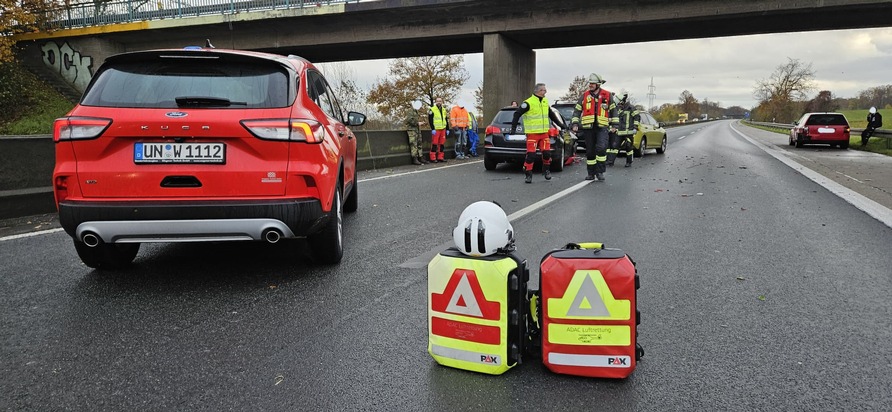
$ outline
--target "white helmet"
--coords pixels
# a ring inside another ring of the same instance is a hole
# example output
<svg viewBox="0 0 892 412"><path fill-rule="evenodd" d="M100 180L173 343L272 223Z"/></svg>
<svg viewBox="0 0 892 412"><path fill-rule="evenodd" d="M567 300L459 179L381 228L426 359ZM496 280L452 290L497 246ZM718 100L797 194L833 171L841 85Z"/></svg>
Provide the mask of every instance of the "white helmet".
<svg viewBox="0 0 892 412"><path fill-rule="evenodd" d="M589 77L589 83L592 83L603 84L607 82L602 77L595 73L591 73Z"/></svg>
<svg viewBox="0 0 892 412"><path fill-rule="evenodd" d="M475 257L492 255L500 249L506 248L514 242L513 228L503 210L497 204L487 201L478 201L466 207L460 216L457 225L453 231L454 244L463 254Z"/></svg>
<svg viewBox="0 0 892 412"><path fill-rule="evenodd" d="M871 114L875 114L877 110L876 109L875 107L871 107L869 110L869 111Z"/></svg>

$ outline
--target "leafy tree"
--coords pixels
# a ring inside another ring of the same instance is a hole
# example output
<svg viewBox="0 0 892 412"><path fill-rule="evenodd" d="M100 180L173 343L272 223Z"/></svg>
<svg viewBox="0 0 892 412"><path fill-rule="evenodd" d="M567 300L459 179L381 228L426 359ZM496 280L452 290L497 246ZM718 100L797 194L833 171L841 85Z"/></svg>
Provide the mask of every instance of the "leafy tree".
<svg viewBox="0 0 892 412"><path fill-rule="evenodd" d="M52 14L54 0L0 0L0 62L9 62L15 60L15 42L13 35L20 33L35 31L44 26Z"/></svg>
<svg viewBox="0 0 892 412"><path fill-rule="evenodd" d="M749 110L743 108L739 106L732 106L724 110L724 115L733 118L744 118Z"/></svg>
<svg viewBox="0 0 892 412"><path fill-rule="evenodd" d="M690 91L684 90L679 97L679 105L678 110L682 113L687 113L690 118L698 117L700 112L700 103L693 95Z"/></svg>
<svg viewBox="0 0 892 412"><path fill-rule="evenodd" d="M680 112L677 105L669 103L665 103L655 110L651 111L656 120L666 123L676 123L678 120L678 116Z"/></svg>
<svg viewBox="0 0 892 412"><path fill-rule="evenodd" d="M464 68L464 56L428 56L394 59L389 66L389 76L373 85L367 99L370 103L374 104L380 113L393 122L397 122L411 110L413 101L421 101L428 107L432 106L436 98L441 98L447 103L454 101L462 86L470 76Z"/></svg>
<svg viewBox="0 0 892 412"><path fill-rule="evenodd" d="M834 103L832 93L826 90L820 91L816 97L807 103L804 109L805 112L832 112L838 110L839 106Z"/></svg>
<svg viewBox="0 0 892 412"><path fill-rule="evenodd" d="M569 102L576 102L584 91L588 89L588 83L587 79L584 75L582 76L575 76L568 89L567 93L560 97L558 101L566 103Z"/></svg>
<svg viewBox="0 0 892 412"><path fill-rule="evenodd" d="M724 113L724 108L720 107L720 102L710 101L705 97L699 104L699 113L701 117L705 114L711 119L719 117Z"/></svg>
<svg viewBox="0 0 892 412"><path fill-rule="evenodd" d="M788 62L778 66L769 78L758 80L754 88L754 97L760 102L757 111L760 117L755 120L769 120L777 122L785 122L795 120L801 112L802 102L815 87L814 82L815 73L811 63L806 64L797 59L788 58Z"/></svg>

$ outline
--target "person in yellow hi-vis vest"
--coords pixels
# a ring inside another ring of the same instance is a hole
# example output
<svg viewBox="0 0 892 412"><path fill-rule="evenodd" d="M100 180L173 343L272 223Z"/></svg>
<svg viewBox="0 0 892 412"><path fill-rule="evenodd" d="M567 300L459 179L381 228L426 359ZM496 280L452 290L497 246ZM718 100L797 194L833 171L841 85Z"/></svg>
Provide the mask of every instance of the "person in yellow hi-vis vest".
<svg viewBox="0 0 892 412"><path fill-rule="evenodd" d="M448 131L449 122L447 109L443 105L443 99L438 97L435 101L434 105L430 107L428 114L428 119L432 129L432 144L430 154L430 162L446 162L444 148Z"/></svg>
<svg viewBox="0 0 892 412"><path fill-rule="evenodd" d="M525 100L515 112L509 134L515 134L519 120L523 117L523 128L526 135L526 156L524 164L525 178L525 183L532 183L532 170L536 157L537 148L541 153L543 174L546 180L550 180L551 150L549 136L550 120L559 125L564 125L563 121L555 111L551 110L549 102L545 97L547 90L545 83L537 83L534 87L532 96Z"/></svg>

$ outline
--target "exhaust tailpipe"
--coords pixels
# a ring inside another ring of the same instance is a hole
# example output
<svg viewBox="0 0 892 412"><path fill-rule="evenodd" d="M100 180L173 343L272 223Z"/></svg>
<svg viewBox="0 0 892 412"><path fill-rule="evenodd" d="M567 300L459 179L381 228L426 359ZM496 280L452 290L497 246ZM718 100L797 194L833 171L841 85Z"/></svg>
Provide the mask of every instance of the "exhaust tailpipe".
<svg viewBox="0 0 892 412"><path fill-rule="evenodd" d="M263 232L263 237L268 243L272 244L277 243L281 239L282 235L278 230L272 229L268 229Z"/></svg>
<svg viewBox="0 0 892 412"><path fill-rule="evenodd" d="M87 232L82 235L81 241L87 246L93 248L99 246L101 240L95 233L91 232Z"/></svg>

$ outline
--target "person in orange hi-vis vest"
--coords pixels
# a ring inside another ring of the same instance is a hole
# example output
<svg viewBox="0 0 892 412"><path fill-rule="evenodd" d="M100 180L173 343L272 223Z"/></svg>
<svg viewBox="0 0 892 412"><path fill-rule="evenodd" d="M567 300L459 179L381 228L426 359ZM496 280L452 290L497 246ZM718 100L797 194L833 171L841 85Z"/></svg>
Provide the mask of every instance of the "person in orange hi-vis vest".
<svg viewBox="0 0 892 412"><path fill-rule="evenodd" d="M469 115L467 111L462 104L457 104L451 108L449 122L452 128L452 131L455 137L455 149L456 159L465 159L467 154Z"/></svg>

